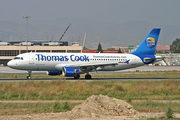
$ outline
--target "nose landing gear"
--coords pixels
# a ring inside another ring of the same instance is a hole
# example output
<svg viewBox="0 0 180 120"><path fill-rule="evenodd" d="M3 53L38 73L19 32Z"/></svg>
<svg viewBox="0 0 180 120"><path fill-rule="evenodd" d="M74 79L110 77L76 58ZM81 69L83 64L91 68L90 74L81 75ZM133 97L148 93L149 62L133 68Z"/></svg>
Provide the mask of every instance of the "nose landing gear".
<svg viewBox="0 0 180 120"><path fill-rule="evenodd" d="M30 76L27 76L27 79L30 80L31 79L31 75L32 71L28 70L28 75Z"/></svg>

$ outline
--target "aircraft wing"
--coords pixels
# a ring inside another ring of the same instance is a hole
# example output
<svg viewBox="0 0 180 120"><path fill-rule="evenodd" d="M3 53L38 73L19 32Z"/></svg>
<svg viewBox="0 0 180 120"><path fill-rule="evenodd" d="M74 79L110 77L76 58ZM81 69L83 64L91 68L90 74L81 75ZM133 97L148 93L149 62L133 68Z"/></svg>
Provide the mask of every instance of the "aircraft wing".
<svg viewBox="0 0 180 120"><path fill-rule="evenodd" d="M98 63L84 64L80 64L76 67L92 67L90 66L99 67L110 66L114 66L119 64L117 62L113 62L111 63Z"/></svg>
<svg viewBox="0 0 180 120"><path fill-rule="evenodd" d="M89 63L85 64L81 64L71 65L71 67L78 67L82 70L81 71L85 72L86 71L90 71L94 69L95 70L97 69L95 68L109 66L113 66L118 65L118 62L113 62L111 63L93 63L87 64Z"/></svg>
<svg viewBox="0 0 180 120"><path fill-rule="evenodd" d="M69 64L65 66L69 67L89 67L94 66L98 67L107 66L118 65L118 62L113 62L109 63L94 63L80 64L75 63L77 64Z"/></svg>
<svg viewBox="0 0 180 120"><path fill-rule="evenodd" d="M60 64L55 67L78 67L83 71L90 71L99 67L112 66L118 65L118 62L111 62L109 63L93 63L79 64L78 63L72 64L63 64L65 65Z"/></svg>

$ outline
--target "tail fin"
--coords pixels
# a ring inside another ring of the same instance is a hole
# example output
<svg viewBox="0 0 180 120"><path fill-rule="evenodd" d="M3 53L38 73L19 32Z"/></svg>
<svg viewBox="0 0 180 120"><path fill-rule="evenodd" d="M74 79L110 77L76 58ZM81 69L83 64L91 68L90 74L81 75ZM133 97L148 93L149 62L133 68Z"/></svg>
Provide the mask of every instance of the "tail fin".
<svg viewBox="0 0 180 120"><path fill-rule="evenodd" d="M157 44L160 31L160 28L154 28L147 36L142 42L137 49L133 52L130 54L139 55L154 55L155 53L156 48Z"/></svg>

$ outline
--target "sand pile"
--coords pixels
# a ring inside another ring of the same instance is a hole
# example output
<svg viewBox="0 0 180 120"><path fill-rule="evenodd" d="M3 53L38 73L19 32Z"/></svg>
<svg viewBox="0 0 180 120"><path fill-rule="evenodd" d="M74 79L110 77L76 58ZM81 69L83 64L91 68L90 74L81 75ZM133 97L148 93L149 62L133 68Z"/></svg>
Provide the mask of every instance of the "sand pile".
<svg viewBox="0 0 180 120"><path fill-rule="evenodd" d="M65 113L65 116L68 118L77 118L92 117L109 116L132 116L138 113L136 110L134 110L132 106L126 102L122 100L117 99L108 97L109 96L97 95L99 96L92 95L92 96L86 99L82 104L75 106L72 110Z"/></svg>

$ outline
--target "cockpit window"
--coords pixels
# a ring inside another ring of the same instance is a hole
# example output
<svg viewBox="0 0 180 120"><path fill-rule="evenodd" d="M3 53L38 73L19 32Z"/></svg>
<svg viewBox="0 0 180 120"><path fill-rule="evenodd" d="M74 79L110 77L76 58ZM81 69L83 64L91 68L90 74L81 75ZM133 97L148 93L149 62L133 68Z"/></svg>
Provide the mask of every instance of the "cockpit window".
<svg viewBox="0 0 180 120"><path fill-rule="evenodd" d="M19 60L23 60L23 57L15 57L14 60L16 59Z"/></svg>
<svg viewBox="0 0 180 120"><path fill-rule="evenodd" d="M16 57L13 59L20 59L20 57Z"/></svg>

